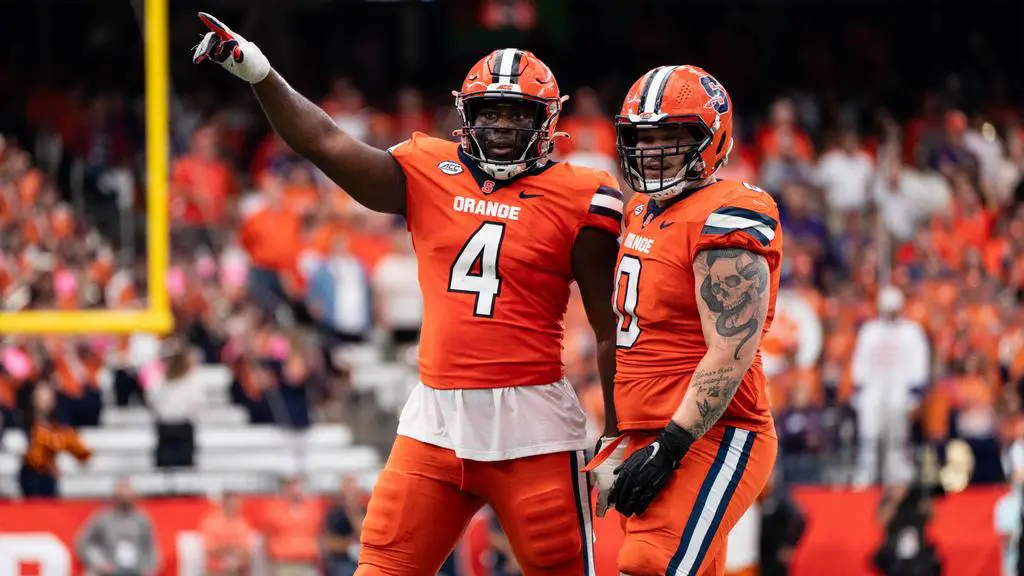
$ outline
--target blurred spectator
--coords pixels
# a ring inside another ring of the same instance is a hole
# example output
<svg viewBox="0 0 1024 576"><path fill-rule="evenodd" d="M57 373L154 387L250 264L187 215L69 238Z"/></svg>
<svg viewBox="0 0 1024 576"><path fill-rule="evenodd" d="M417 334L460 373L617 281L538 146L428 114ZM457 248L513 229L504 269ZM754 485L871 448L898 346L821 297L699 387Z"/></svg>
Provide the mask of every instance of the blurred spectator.
<svg viewBox="0 0 1024 576"><path fill-rule="evenodd" d="M417 261L410 236L403 229L394 233L394 245L396 250L381 259L373 273L372 289L377 301L375 306L380 315L379 324L390 332L392 344L399 346L408 346L418 342L423 311L422 295L419 288Z"/></svg>
<svg viewBox="0 0 1024 576"><path fill-rule="evenodd" d="M787 157L802 164L814 161L814 150L810 138L798 124L795 104L791 99L783 97L776 100L771 105L769 113L769 124L760 130L757 137L757 143L758 153L762 162L768 162L781 157Z"/></svg>
<svg viewBox="0 0 1024 576"><path fill-rule="evenodd" d="M137 332L132 334L119 337L108 359L108 365L113 371L113 383L116 406L123 407L133 404L133 398L137 404L141 405L145 404L145 397L139 381L139 372L141 368L159 359L160 351L160 339L151 334Z"/></svg>
<svg viewBox="0 0 1024 576"><path fill-rule="evenodd" d="M267 554L273 576L318 576L318 540L323 514L316 501L308 497L304 492L303 480L297 476L283 481L281 497L267 506L263 524L263 530L266 541Z"/></svg>
<svg viewBox="0 0 1024 576"><path fill-rule="evenodd" d="M573 138L575 142L572 152L563 158L566 163L603 171L613 174L618 173L619 167L616 157L607 154L597 149L594 133L587 131L581 131Z"/></svg>
<svg viewBox="0 0 1024 576"><path fill-rule="evenodd" d="M361 92L354 84L350 78L338 77L333 80L329 93L323 101L321 105L325 112L330 115L337 125L349 135L359 140L368 141L370 134L370 115L367 109Z"/></svg>
<svg viewBox="0 0 1024 576"><path fill-rule="evenodd" d="M777 297L776 308L771 330L762 343L762 360L766 374L770 378L794 370L812 371L817 364L822 352L823 344L823 327L817 308L820 304L820 295L812 288L802 290L796 287L780 289Z"/></svg>
<svg viewBox="0 0 1024 576"><path fill-rule="evenodd" d="M789 390L789 399L787 407L779 413L776 426L778 430L781 472L782 479L787 484L798 484L817 483L822 480L820 455L824 452L825 445L824 412L820 406L811 403L811 382L798 380Z"/></svg>
<svg viewBox="0 0 1024 576"><path fill-rule="evenodd" d="M728 158L728 162L717 172L717 176L722 179L728 179L755 184L759 184L757 165L747 143L739 135L738 128L733 138L733 146ZM734 127L738 121L734 115Z"/></svg>
<svg viewBox="0 0 1024 576"><path fill-rule="evenodd" d="M821 211L815 209L816 199L811 189L803 185L791 184L781 189L780 218L785 231L784 240L787 246L798 246L800 251L808 254L814 264L813 275L816 283L820 283L823 272L827 269L839 267L839 263L832 237L824 220L820 218Z"/></svg>
<svg viewBox="0 0 1024 576"><path fill-rule="evenodd" d="M62 420L74 428L99 426L102 409L102 399L98 382L102 362L87 344L70 339L52 340L47 351L54 364L53 378L58 386L58 411Z"/></svg>
<svg viewBox="0 0 1024 576"><path fill-rule="evenodd" d="M54 417L57 402L55 393L49 383L36 384L32 390L32 412L27 416L25 429L28 437L28 447L24 455L19 475L19 483L24 498L56 497L58 493L58 484L59 469L56 461L60 452L68 452L82 463L86 462L91 456L91 450L84 445L73 429L57 422Z"/></svg>
<svg viewBox="0 0 1024 576"><path fill-rule="evenodd" d="M124 178L121 169L130 163L130 152L137 143L129 140L123 112L123 98L110 94L100 94L92 100L85 115L80 116L80 124L74 138L68 146L81 164L84 199L90 206L90 210L100 228L117 230L119 224L118 211L118 196L125 193L132 194L132 190L122 191L122 186L112 183Z"/></svg>
<svg viewBox="0 0 1024 576"><path fill-rule="evenodd" d="M216 238L229 212L229 203L240 192L235 175L229 164L220 158L220 134L217 127L208 124L194 133L190 153L178 159L171 170L171 215L180 237L176 243L191 251L201 244L211 248L220 246L220 239Z"/></svg>
<svg viewBox="0 0 1024 576"><path fill-rule="evenodd" d="M761 166L759 182L767 191L777 193L788 185L802 185L812 182L814 178L814 169L810 161L800 156L798 152L797 141L790 131L782 131L776 138L776 152L771 156L765 159Z"/></svg>
<svg viewBox="0 0 1024 576"><path fill-rule="evenodd" d="M491 30L498 30L510 28L525 32L533 29L537 20L537 11L534 0L482 0L480 11L480 21L484 28Z"/></svg>
<svg viewBox="0 0 1024 576"><path fill-rule="evenodd" d="M863 487L879 480L879 468L881 464L881 478L886 482L906 483L911 479L912 465L909 456L910 421L925 388L929 383L930 365L928 340L921 325L901 315L904 305L904 296L900 290L892 286L887 286L880 291L878 299L879 317L864 323L859 331L852 361L852 378L856 388L854 404L857 411L860 447L856 484ZM879 457L879 442L883 445Z"/></svg>
<svg viewBox="0 0 1024 576"><path fill-rule="evenodd" d="M96 576L156 576L160 565L159 552L152 523L145 512L137 508L134 493L127 478L118 479L112 505L96 512L91 516L77 538L75 552L89 575Z"/></svg>
<svg viewBox="0 0 1024 576"><path fill-rule="evenodd" d="M368 338L373 327L373 302L368 275L365 267L349 250L349 239L344 236L336 236L333 240L330 254L316 266L309 279L308 286L308 298L313 315L332 330L341 342L363 342Z"/></svg>
<svg viewBox="0 0 1024 576"><path fill-rule="evenodd" d="M1003 476L997 434L995 386L992 385L994 373L986 366L987 362L980 354L973 353L968 355L964 362L952 380L953 390L955 436L967 443L975 457L975 465L971 483L994 483L1003 481Z"/></svg>
<svg viewBox="0 0 1024 576"><path fill-rule="evenodd" d="M283 184L277 176L269 176L264 179L264 188L259 197L246 209L239 234L240 242L248 254L252 264L248 271L247 286L249 296L266 312L273 313L290 300L281 275L293 270L297 264L301 239L302 223L300 215L285 209L283 194Z"/></svg>
<svg viewBox="0 0 1024 576"><path fill-rule="evenodd" d="M154 461L157 468L190 468L194 466L195 450L195 434L194 421L202 412L205 406L205 384L201 373L196 370L195 353L187 344L176 336L164 341L163 350L165 361L162 375L158 371L145 384L147 403L155 415L157 440Z"/></svg>
<svg viewBox="0 0 1024 576"><path fill-rule="evenodd" d="M1024 488L1024 439L1015 433L1006 455L1005 474L1008 481L1008 492L997 501L994 512L994 527L1001 540L1003 576L1019 576L1023 567L1020 552L1021 544L1020 540L1024 519L1024 498L1021 493Z"/></svg>
<svg viewBox="0 0 1024 576"><path fill-rule="evenodd" d="M787 576L797 547L803 536L806 526L806 521L802 512L798 506L789 496L782 487L770 481L761 495L759 505L761 510L760 551L760 567L759 576Z"/></svg>
<svg viewBox="0 0 1024 576"><path fill-rule="evenodd" d="M1015 189L1022 181L1022 174L1024 174L1024 134L1015 126L1010 124L1005 134L1006 156L999 159L999 163L991 184L994 199L1001 204L1008 204L1013 198Z"/></svg>
<svg viewBox="0 0 1024 576"><path fill-rule="evenodd" d="M879 159L877 172L873 184L873 198L878 207L881 218L887 229L899 241L906 241L910 239L923 219L933 214L942 214L952 198L948 185L942 178L935 175L917 171L901 165L893 155L889 154Z"/></svg>
<svg viewBox="0 0 1024 576"><path fill-rule="evenodd" d="M600 99L596 91L588 87L582 87L574 93L569 106L570 114L560 120L558 128L568 134L568 138L562 138L555 141L557 154L567 162L588 166L587 162L593 162L598 168L610 166L613 174L619 169L616 150L616 135L614 125L609 116L603 109Z"/></svg>
<svg viewBox="0 0 1024 576"><path fill-rule="evenodd" d="M421 132L429 134L433 128L433 121L425 106L422 92L416 88L407 86L398 90L396 97L396 110L391 137L390 145L409 137L415 132Z"/></svg>
<svg viewBox="0 0 1024 576"><path fill-rule="evenodd" d="M297 346L289 346L286 360L281 364L274 362L275 370L280 366L279 378L280 384L276 389L284 405L287 415L287 421L282 423L294 429L307 429L311 424L311 419L309 407L310 390L314 384L315 376L302 349Z"/></svg>
<svg viewBox="0 0 1024 576"><path fill-rule="evenodd" d="M507 535L502 528L496 514L490 509L490 543L493 549L493 556L492 573L496 576L522 576L522 572L515 557L511 544Z"/></svg>
<svg viewBox="0 0 1024 576"><path fill-rule="evenodd" d="M359 542L362 520L365 513L363 500L364 496L352 476L345 476L326 513L322 536L322 544L326 576L352 576L355 572L357 564L352 551L356 548Z"/></svg>
<svg viewBox="0 0 1024 576"><path fill-rule="evenodd" d="M823 188L826 204L835 218L844 218L846 213L862 211L866 207L869 200L868 189L874 168L872 159L861 147L856 131L847 127L841 131L833 148L822 155L817 167L817 182Z"/></svg>
<svg viewBox="0 0 1024 576"><path fill-rule="evenodd" d="M1001 166L1004 155L1003 144L999 137L995 126L980 116L974 116L971 121L972 125L963 135L964 148L977 159L980 179L987 187L994 184Z"/></svg>
<svg viewBox="0 0 1024 576"><path fill-rule="evenodd" d="M249 573L254 551L254 532L242 514L240 497L236 492L227 491L222 494L219 505L201 521L200 530L206 556L205 573L210 576L239 576Z"/></svg>
<svg viewBox="0 0 1024 576"><path fill-rule="evenodd" d="M928 159L928 166L949 178L955 170L963 170L975 177L979 175L978 159L967 147L965 141L968 125L966 115L958 110L950 110L945 113L944 126L944 136L932 149Z"/></svg>
<svg viewBox="0 0 1024 576"><path fill-rule="evenodd" d="M934 514L934 501L937 496L937 487L916 483L912 485L901 485L889 487L883 495L878 511L877 517L885 535L881 546L872 558L873 566L887 576L939 576L942 572L942 565L933 540L928 529Z"/></svg>

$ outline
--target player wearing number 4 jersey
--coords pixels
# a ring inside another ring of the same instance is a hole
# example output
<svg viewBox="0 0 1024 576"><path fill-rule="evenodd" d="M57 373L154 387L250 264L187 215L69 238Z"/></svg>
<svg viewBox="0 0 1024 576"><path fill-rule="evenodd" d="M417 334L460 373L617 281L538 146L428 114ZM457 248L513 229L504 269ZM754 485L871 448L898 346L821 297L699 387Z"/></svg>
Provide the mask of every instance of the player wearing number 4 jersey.
<svg viewBox="0 0 1024 576"><path fill-rule="evenodd" d="M782 241L776 205L769 195L749 184L715 179L715 172L726 162L733 138L731 102L723 87L708 72L692 66L664 66L647 72L630 90L617 120L618 150L627 181L638 193L627 208L625 230L617 265L615 300L618 316L615 407L624 436L610 441L591 465L608 500L625 518L625 539L617 560L622 573L630 575L724 575L725 544L730 530L764 487L774 462L777 448L758 348L774 314ZM609 486L609 468L614 469L614 483Z"/></svg>
<svg viewBox="0 0 1024 576"><path fill-rule="evenodd" d="M550 69L531 53L514 49L496 50L473 66L455 100L464 123L458 144L418 134L384 153L344 134L326 114L289 87L257 48L208 15L199 15L211 30L195 50L194 61L213 60L249 82L274 128L293 149L313 161L355 199L371 209L404 215L416 249L424 307L419 363L421 382L414 390L400 418L398 437L372 494L363 528L357 575L435 575L475 512L486 503L495 510L524 575L593 574L592 539L588 485L581 470L586 447L585 418L571 385L565 379L561 356L564 317L572 281L576 281L598 340L599 366L609 405L615 356L612 281L624 200L608 174L548 161L563 100ZM614 411L608 410L607 431L615 431Z"/></svg>

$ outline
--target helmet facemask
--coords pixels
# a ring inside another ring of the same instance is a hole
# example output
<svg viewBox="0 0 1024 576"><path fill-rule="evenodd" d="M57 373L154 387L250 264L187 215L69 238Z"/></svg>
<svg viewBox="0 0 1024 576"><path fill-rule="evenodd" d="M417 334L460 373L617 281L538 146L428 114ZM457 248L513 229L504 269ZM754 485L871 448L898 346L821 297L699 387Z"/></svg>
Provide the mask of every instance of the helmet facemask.
<svg viewBox="0 0 1024 576"><path fill-rule="evenodd" d="M462 139L463 149L467 155L478 163L481 169L497 180L505 180L515 177L534 166L552 151L551 129L558 116L558 106L545 100L520 94L512 94L505 92L482 92L464 96L456 94L456 106L464 127L455 133Z"/></svg>
<svg viewBox="0 0 1024 576"><path fill-rule="evenodd" d="M702 154L713 140L713 133L699 117L667 118L651 122L637 122L620 117L616 126L616 145L625 180L634 191L646 194L656 200L664 200L675 196L688 188L698 185L705 180L705 165Z"/></svg>

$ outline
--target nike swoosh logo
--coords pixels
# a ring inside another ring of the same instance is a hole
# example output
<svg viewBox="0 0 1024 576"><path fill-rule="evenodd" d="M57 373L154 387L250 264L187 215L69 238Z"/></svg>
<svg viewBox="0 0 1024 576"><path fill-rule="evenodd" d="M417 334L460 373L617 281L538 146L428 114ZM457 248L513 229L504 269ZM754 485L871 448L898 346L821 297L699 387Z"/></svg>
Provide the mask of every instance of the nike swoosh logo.
<svg viewBox="0 0 1024 576"><path fill-rule="evenodd" d="M661 222L659 225L659 229L665 229L673 225L675 223L673 222Z"/></svg>
<svg viewBox="0 0 1024 576"><path fill-rule="evenodd" d="M538 198L543 196L543 194L529 194L524 190L519 193L519 198L522 199L527 199Z"/></svg>
<svg viewBox="0 0 1024 576"><path fill-rule="evenodd" d="M657 455L660 449L660 443L656 441L651 444L652 451L648 458L645 460L644 465L652 461Z"/></svg>

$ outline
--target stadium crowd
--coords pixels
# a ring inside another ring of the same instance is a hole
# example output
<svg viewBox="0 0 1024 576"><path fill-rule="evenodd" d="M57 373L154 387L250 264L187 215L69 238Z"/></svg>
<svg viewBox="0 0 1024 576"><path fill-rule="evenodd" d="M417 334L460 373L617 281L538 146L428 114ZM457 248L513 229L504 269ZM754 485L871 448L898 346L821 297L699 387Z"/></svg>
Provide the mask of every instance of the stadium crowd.
<svg viewBox="0 0 1024 576"><path fill-rule="evenodd" d="M858 330L877 315L883 285L890 284L900 314L918 324L927 336L927 366L908 385L907 418L915 424L908 439L917 446L962 437L977 455L975 481L1001 480L1000 447L1020 434L1020 386L1024 381L1024 135L1015 110L1000 108L962 112L948 94L927 93L917 113L902 125L882 110L867 123L849 118L823 126L813 103L780 96L760 122L746 122L721 177L752 182L776 195L782 210L787 255L779 311L764 351L788 476L797 481L842 480L833 473L856 460L858 398L874 385L857 366ZM195 347L200 362L231 364L235 373L234 399L249 409L253 423L275 420L264 393L271 388L285 392L288 425L301 426L344 396L345 368L333 351L352 342L376 342L400 352L415 344L421 312L412 247L400 219L365 211L271 133L252 140L255 110L240 102L219 106L190 93L173 100L173 159L171 169L172 264L167 280L178 328L169 345L148 336L69 338L8 337L4 343L0 403L5 422L21 422L37 385L56 388L59 418L72 425L96 425L101 408L96 379L101 365L112 366L119 405L145 397L146 379L159 378L161 350L183 338ZM144 307L147 282L142 259L120 257L135 238L122 230L144 231L140 116L118 94L54 90L40 84L23 111L35 140L23 143L8 137L0 146L0 289L5 310ZM456 121L452 108L428 109L420 91L406 87L397 93L393 110L369 108L352 81L339 77L319 102L341 127L375 146L388 147L417 130L449 138ZM612 119L594 90L578 89L560 127L573 135L557 149L557 159L618 172ZM577 299L572 302L566 322L565 368L596 423L602 410L590 331ZM864 348L859 363L886 362L883 350Z"/></svg>
<svg viewBox="0 0 1024 576"><path fill-rule="evenodd" d="M950 439L970 446L972 483L998 483L1024 473L1024 441L1007 451L1024 436L1024 137L1019 110L993 102L973 103L947 90L924 92L913 115L898 119L887 111L833 113L824 102L798 94L778 96L765 111L745 110L729 163L718 176L742 180L770 191L780 204L785 241L783 284L775 321L762 350L781 446L778 477L785 483L871 484L907 481L926 446L945 460ZM351 344L373 344L398 361L413 362L422 312L412 245L401 219L365 210L267 131L251 99L218 101L199 91L175 94L172 101L171 266L166 277L177 327L173 336L5 337L0 346L0 451L4 428L25 427L35 440L19 479L26 495L53 494L57 445L86 461L90 450L78 442L73 429L98 425L104 408L99 379L108 367L117 405L149 404L170 427L202 407L201 400L166 387L202 362L230 365L232 401L246 409L252 422L303 428L315 420L338 420L351 393L344 351ZM39 309L129 309L146 307L144 135L140 104L114 92L89 93L38 83L18 105L27 126L0 139L0 300L4 311ZM318 101L341 127L372 145L385 149L418 130L449 139L458 122L453 108L411 86L398 90L392 107L370 107L353 80L340 76ZM559 142L556 159L619 173L610 101L594 89L576 89L559 126L573 137ZM565 365L587 410L595 437L604 419L592 332L575 293L566 317ZM367 495L347 481L333 517L338 540L329 545L342 571L352 568L347 554ZM232 520L233 494L226 494L225 505L202 524L210 541L242 542L252 528ZM514 560L503 553L501 531L484 511L470 532L497 551L496 565L514 574ZM243 544L230 544L221 562L246 564L251 553ZM309 517L301 546L314 552L322 524ZM167 452L156 463L188 467L189 457ZM285 483L283 499L302 499L295 481ZM295 526L258 527L269 535Z"/></svg>

